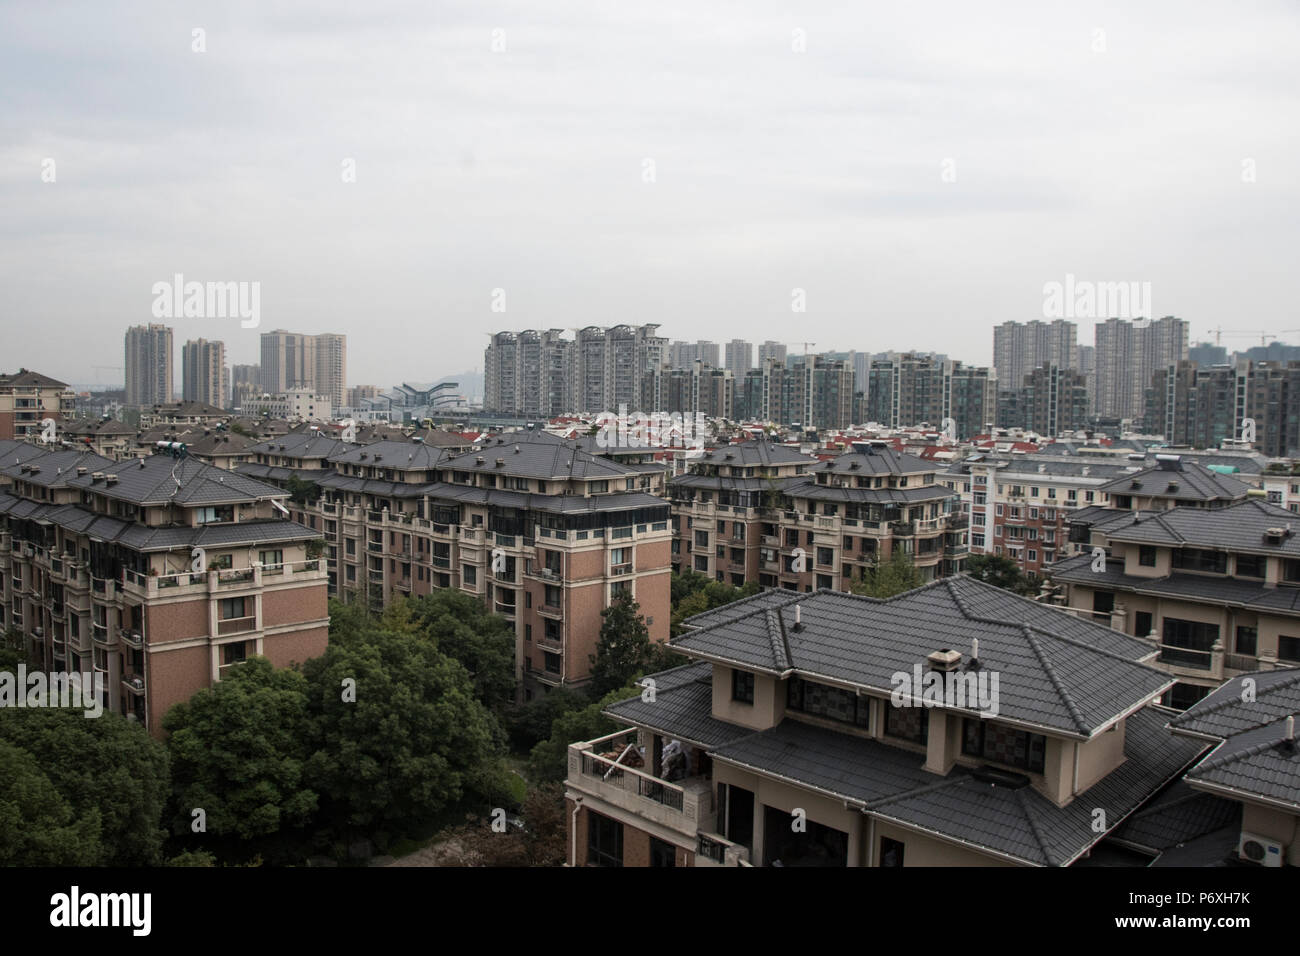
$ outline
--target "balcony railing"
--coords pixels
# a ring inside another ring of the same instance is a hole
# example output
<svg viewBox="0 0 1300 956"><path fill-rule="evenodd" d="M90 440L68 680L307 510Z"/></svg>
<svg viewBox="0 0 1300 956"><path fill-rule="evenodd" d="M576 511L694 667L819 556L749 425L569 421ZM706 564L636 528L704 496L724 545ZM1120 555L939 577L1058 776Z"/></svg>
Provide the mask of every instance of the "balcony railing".
<svg viewBox="0 0 1300 956"><path fill-rule="evenodd" d="M1208 671L1213 669L1213 652L1209 651L1178 647L1161 643L1158 660L1162 663L1172 664L1181 667Z"/></svg>
<svg viewBox="0 0 1300 956"><path fill-rule="evenodd" d="M257 625L255 615L250 617L218 620L218 636L255 630Z"/></svg>

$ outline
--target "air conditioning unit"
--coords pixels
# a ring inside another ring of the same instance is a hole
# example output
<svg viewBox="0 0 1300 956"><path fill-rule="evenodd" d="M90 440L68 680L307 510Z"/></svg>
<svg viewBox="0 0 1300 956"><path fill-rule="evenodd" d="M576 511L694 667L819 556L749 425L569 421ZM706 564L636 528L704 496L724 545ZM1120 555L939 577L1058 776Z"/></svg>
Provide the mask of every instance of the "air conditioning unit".
<svg viewBox="0 0 1300 956"><path fill-rule="evenodd" d="M1255 834L1242 831L1238 849L1239 858L1268 867L1281 867L1283 863L1284 848L1280 842Z"/></svg>

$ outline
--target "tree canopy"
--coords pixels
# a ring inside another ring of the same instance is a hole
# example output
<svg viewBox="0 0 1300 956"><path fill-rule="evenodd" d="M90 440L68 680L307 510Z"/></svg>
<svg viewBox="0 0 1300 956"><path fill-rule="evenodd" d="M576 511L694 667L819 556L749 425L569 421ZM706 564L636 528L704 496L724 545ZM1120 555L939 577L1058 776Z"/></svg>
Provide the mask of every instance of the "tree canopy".
<svg viewBox="0 0 1300 956"><path fill-rule="evenodd" d="M851 582L850 588L853 593L882 599L891 597L922 586L925 582L920 571L916 568L911 557L900 548L895 548L888 560L876 563L865 570L861 577Z"/></svg>

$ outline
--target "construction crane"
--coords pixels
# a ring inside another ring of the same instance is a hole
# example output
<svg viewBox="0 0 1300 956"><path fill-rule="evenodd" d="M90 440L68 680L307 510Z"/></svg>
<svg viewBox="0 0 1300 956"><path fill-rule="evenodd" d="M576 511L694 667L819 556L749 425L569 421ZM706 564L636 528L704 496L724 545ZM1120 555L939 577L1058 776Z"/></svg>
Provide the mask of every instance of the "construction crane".
<svg viewBox="0 0 1300 956"><path fill-rule="evenodd" d="M1226 333L1230 336L1260 336L1261 346L1266 346L1270 337L1277 341L1279 336L1300 332L1300 329L1293 329L1276 331L1256 330L1225 330L1221 327L1208 329L1209 332L1214 333L1216 346L1221 346L1221 336Z"/></svg>

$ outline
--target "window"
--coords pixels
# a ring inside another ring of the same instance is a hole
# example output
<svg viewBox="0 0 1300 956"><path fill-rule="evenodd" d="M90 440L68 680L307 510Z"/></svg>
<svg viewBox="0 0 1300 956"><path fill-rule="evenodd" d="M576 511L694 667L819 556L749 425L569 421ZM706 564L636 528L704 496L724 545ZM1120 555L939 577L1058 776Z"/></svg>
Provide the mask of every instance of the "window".
<svg viewBox="0 0 1300 956"><path fill-rule="evenodd" d="M902 738L917 743L926 744L928 736L928 713L924 707L898 707L891 705L885 708L885 733L891 736Z"/></svg>
<svg viewBox="0 0 1300 956"><path fill-rule="evenodd" d="M462 573L463 579L463 584L469 586L474 586L477 582L477 568L473 565L463 565Z"/></svg>
<svg viewBox="0 0 1300 956"><path fill-rule="evenodd" d="M789 680L787 691L787 707L795 711L865 728L869 726L869 699L858 695L851 691L811 682L796 677Z"/></svg>
<svg viewBox="0 0 1300 956"><path fill-rule="evenodd" d="M595 866L623 867L623 824L588 809L588 845L587 864Z"/></svg>
<svg viewBox="0 0 1300 956"><path fill-rule="evenodd" d="M1172 566L1177 569L1209 573L1226 574L1226 553L1194 548L1174 549L1172 553Z"/></svg>
<svg viewBox="0 0 1300 956"><path fill-rule="evenodd" d="M1139 611L1135 613L1135 636L1142 637L1147 637L1153 632L1153 617L1151 612Z"/></svg>
<svg viewBox="0 0 1300 956"><path fill-rule="evenodd" d="M283 551L278 550L269 550L259 551L259 561L265 569L275 570L283 567Z"/></svg>
<svg viewBox="0 0 1300 956"><path fill-rule="evenodd" d="M707 531L697 530L695 533L695 546L702 548L707 548L709 545L709 535Z"/></svg>
<svg viewBox="0 0 1300 956"><path fill-rule="evenodd" d="M817 563L823 566L829 566L833 564L833 550L828 547L819 547L816 549Z"/></svg>
<svg viewBox="0 0 1300 956"><path fill-rule="evenodd" d="M1146 567L1156 567L1156 547L1149 545L1141 545L1139 548L1139 565Z"/></svg>
<svg viewBox="0 0 1300 956"><path fill-rule="evenodd" d="M879 867L901 868L904 866L904 852L905 846L903 842L882 836L880 842Z"/></svg>
<svg viewBox="0 0 1300 956"><path fill-rule="evenodd" d="M754 690L755 678L753 673L732 669L732 700L752 705L754 701Z"/></svg>
<svg viewBox="0 0 1300 956"><path fill-rule="evenodd" d="M1240 655L1253 656L1257 655L1257 639L1258 635L1257 628L1252 626L1237 626L1236 631L1236 642L1235 647L1236 653Z"/></svg>
<svg viewBox="0 0 1300 956"><path fill-rule="evenodd" d="M1300 662L1300 638L1280 635L1278 639L1278 659L1290 662Z"/></svg>
<svg viewBox="0 0 1300 956"><path fill-rule="evenodd" d="M1219 635L1219 627L1215 624L1165 617L1163 623L1162 650L1160 656L1162 662L1201 669L1209 669L1211 665L1211 650Z"/></svg>
<svg viewBox="0 0 1300 956"><path fill-rule="evenodd" d="M247 657L247 649L246 642L238 642L222 645L222 662L223 666L245 661Z"/></svg>
<svg viewBox="0 0 1300 956"><path fill-rule="evenodd" d="M1240 577L1261 578L1265 577L1265 558L1261 555L1238 555L1236 559L1236 575Z"/></svg>
<svg viewBox="0 0 1300 956"><path fill-rule="evenodd" d="M562 659L561 655L549 652L543 652L544 668L546 672L557 674L561 673L562 667Z"/></svg>
<svg viewBox="0 0 1300 956"><path fill-rule="evenodd" d="M219 603L219 615L221 620L241 619L252 616L252 598L244 597L222 598Z"/></svg>
<svg viewBox="0 0 1300 956"><path fill-rule="evenodd" d="M1033 772L1042 772L1044 767L1046 738L1040 735L1017 730L995 723L968 718L964 721L962 753Z"/></svg>

